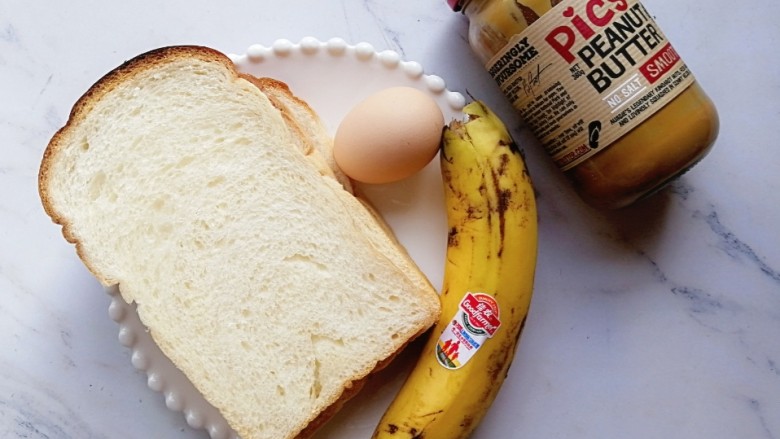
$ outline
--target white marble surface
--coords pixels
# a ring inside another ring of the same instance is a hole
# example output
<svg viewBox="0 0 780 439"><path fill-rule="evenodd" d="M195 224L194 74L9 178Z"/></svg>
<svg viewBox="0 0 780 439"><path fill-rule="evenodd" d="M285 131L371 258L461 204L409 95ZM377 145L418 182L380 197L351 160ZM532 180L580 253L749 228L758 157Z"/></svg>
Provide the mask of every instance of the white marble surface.
<svg viewBox="0 0 780 439"><path fill-rule="evenodd" d="M713 152L689 173L649 201L617 213L597 212L583 205L518 122L511 127L524 145L539 194L540 246L535 298L517 356L501 394L474 438L685 439L780 439L780 154L774 131L780 124L779 2L759 0L744 6L722 0L646 0L647 5L720 109L722 130ZM465 21L439 0L200 1L196 0L99 2L92 0L50 1L2 0L0 8L0 326L0 438L208 438L207 433L190 428L180 414L168 411L161 396L146 387L146 377L130 365L129 351L117 342L117 328L106 312L110 300L42 210L35 187L39 162L48 138L65 122L71 105L95 80L124 60L149 49L169 44L204 44L226 52L242 52L249 44L313 36L324 40L336 36L399 52L406 59L421 62L428 72L442 76L450 89L484 99L509 121L513 113L464 43ZM379 387L348 408L318 438L341 438L346 424L355 437L369 437L380 395L390 396L386 387Z"/></svg>

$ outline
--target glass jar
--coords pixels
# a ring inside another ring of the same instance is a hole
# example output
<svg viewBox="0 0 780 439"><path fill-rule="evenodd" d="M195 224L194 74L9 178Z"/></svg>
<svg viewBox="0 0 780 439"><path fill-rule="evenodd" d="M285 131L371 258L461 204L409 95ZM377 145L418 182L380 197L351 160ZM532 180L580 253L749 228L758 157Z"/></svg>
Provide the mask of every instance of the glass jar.
<svg viewBox="0 0 780 439"><path fill-rule="evenodd" d="M469 43L526 121L533 120L529 125L585 201L594 207L612 209L624 207L656 191L691 167L708 153L717 136L719 125L716 109L645 9L637 0L447 0L453 10L463 12L469 19ZM552 135L546 121L562 113L560 94L567 98L568 89L555 91L548 105L522 103L517 101L524 90L536 95L547 90L545 85L535 91L532 87L541 77L556 74L573 86L589 89L588 103L581 100L568 103L567 107L575 108L568 117L575 122L562 122L569 134ZM606 130L603 125L625 125L622 132L613 133L614 138L594 147ZM561 150L562 139L580 135L580 140L568 140L570 153ZM590 115L598 105L606 116L595 118ZM526 69L512 81L514 67ZM662 70L672 79L652 76ZM628 71L619 77L620 64ZM541 116L533 110L548 111ZM532 34L530 41L522 39Z"/></svg>

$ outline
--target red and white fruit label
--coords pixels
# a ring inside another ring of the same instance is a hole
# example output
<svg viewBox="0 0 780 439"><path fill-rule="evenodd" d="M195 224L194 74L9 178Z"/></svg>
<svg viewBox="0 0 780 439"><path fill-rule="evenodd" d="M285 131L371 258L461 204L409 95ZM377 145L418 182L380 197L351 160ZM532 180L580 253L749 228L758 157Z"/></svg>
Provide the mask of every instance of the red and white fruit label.
<svg viewBox="0 0 780 439"><path fill-rule="evenodd" d="M440 364L447 369L458 369L467 363L483 345L486 341L494 335L501 325L498 304L494 298L488 294L467 292L459 304L458 310L440 336L436 349L436 356Z"/></svg>

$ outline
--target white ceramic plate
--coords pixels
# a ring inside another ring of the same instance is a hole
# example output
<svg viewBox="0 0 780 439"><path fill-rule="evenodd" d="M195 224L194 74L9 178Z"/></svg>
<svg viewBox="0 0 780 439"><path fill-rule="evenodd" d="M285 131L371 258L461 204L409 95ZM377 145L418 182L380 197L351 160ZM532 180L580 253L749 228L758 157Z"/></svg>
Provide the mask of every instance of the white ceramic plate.
<svg viewBox="0 0 780 439"><path fill-rule="evenodd" d="M404 60L394 51L377 51L368 43L350 44L338 38L324 42L308 37L297 43L280 39L269 46L251 45L243 55L229 55L240 71L257 76L268 76L284 81L296 95L307 101L333 133L345 114L356 104L374 92L393 86L411 86L426 92L438 103L447 121L462 118L463 95L447 90L442 77L426 74L419 63ZM399 182L385 185L361 185L360 189L383 215L412 257L435 286L441 285L446 244L446 221L439 164L437 157L417 175ZM233 439L238 438L217 411L201 397L186 377L163 355L139 320L134 306L126 304L116 289L109 289L112 299L108 313L119 325L119 341L131 349L133 366L146 372L150 389L163 393L168 408L183 413L188 424L194 428L207 430L212 439ZM381 415L397 391L415 354L413 346L386 369L370 379L363 391L345 406L343 410L317 434L316 438L364 439L370 436Z"/></svg>

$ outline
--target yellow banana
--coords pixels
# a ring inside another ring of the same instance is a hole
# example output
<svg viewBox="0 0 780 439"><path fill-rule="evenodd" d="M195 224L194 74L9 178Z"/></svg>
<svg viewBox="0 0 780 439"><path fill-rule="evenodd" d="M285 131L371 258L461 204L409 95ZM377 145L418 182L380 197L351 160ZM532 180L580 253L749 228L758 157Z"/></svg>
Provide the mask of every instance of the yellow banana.
<svg viewBox="0 0 780 439"><path fill-rule="evenodd" d="M417 363L398 394L379 423L372 437L378 439L455 439L468 437L480 422L494 400L510 366L531 299L537 252L537 226L535 196L525 162L501 120L483 103L476 101L463 108L469 119L465 122L453 121L444 131L440 157L449 229L443 287L441 293L442 317L433 329Z"/></svg>

